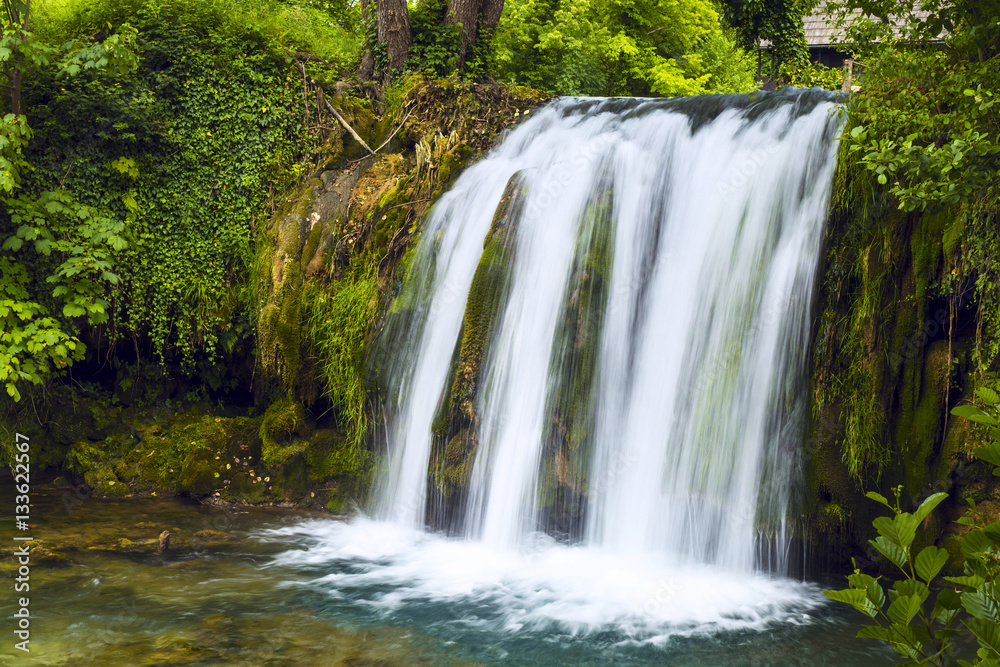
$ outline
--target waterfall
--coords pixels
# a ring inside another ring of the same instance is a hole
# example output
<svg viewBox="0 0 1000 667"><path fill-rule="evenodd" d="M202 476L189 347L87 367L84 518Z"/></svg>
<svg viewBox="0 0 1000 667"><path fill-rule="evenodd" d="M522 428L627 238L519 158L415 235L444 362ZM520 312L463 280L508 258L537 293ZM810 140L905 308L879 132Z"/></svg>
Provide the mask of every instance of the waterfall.
<svg viewBox="0 0 1000 667"><path fill-rule="evenodd" d="M818 90L785 90L776 93L663 100L558 98L517 126L492 153L465 171L430 213L386 325L379 355L388 419L388 451L373 501L376 517L415 528L444 528L492 549L518 549L544 532L602 553L645 554L667 564L709 566L734 573L784 569L787 521L799 475L798 443L812 294L836 155L836 100Z"/></svg>

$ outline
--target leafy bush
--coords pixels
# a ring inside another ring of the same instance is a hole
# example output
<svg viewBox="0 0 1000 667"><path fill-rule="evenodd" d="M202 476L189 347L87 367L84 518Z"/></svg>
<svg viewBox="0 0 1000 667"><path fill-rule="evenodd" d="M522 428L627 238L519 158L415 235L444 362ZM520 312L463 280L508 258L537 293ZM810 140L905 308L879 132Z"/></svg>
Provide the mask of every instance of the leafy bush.
<svg viewBox="0 0 1000 667"><path fill-rule="evenodd" d="M130 244L116 259L115 269L121 279L107 298L113 305L111 334L128 335L163 360L179 361L191 369L198 358L234 349L238 341L251 333L250 318L238 296L257 227L269 218L272 198L300 174L299 156L309 151L313 140L303 127L301 98L284 50L301 46L324 46L291 22L298 12L316 11L270 3L178 2L156 3L138 0L120 4L71 5L62 28L82 31L106 21L114 25L128 18L139 28L140 68L132 75L103 74L70 81L40 76L30 87L31 114L37 130L31 153L38 167L31 186L40 189L58 181L88 204L112 210L122 222L128 215L120 199L130 192L136 209L123 232ZM127 176L108 167L129 160Z"/></svg>
<svg viewBox="0 0 1000 667"><path fill-rule="evenodd" d="M448 0L423 0L410 11L411 30L413 34L409 60L407 66L415 71L424 72L433 76L448 76L454 72L458 63L458 51L460 35L457 24L449 24L446 20L448 13Z"/></svg>
<svg viewBox="0 0 1000 667"><path fill-rule="evenodd" d="M964 576L938 578L949 557L947 550L931 545L925 547L914 556L911 550L918 526L948 494L936 493L925 499L913 514L901 511L899 502L902 487L897 487L893 504L877 493L867 493L868 497L886 506L894 516L877 518L872 524L880 535L870 544L900 571L902 577L886 590L880 580L857 570L848 577L850 588L824 592L830 599L850 605L877 623L859 630L858 637L876 639L887 643L908 661L904 664L927 665L947 665L954 661L953 638L962 631L954 624L958 620L979 643L976 662L958 661L962 665L997 666L1000 661L1000 521L987 524L971 499L969 511L957 522L971 529L961 537L961 551L964 558ZM1000 397L993 388L985 387L976 391L977 397L987 405L987 411L972 405L955 407L952 413L986 426L993 441L988 447L975 448L972 455L995 466L993 474L1000 477ZM928 603L933 589L937 591L933 605Z"/></svg>
<svg viewBox="0 0 1000 667"><path fill-rule="evenodd" d="M670 2L663 0L514 0L506 5L495 44L494 67L499 79L569 95L687 95L718 90L722 92L746 92L754 88L751 59L722 33L717 12L708 0L686 0Z"/></svg>
<svg viewBox="0 0 1000 667"><path fill-rule="evenodd" d="M801 87L817 87L835 91L841 90L844 78L844 71L839 68L830 68L818 63L806 63L799 60L782 64L779 69L780 77L785 85Z"/></svg>
<svg viewBox="0 0 1000 667"><path fill-rule="evenodd" d="M932 0L918 5L900 0L871 3L843 0L830 5L839 8L844 22L849 25L845 46L861 65L861 91L851 97L849 110L854 128L845 139L851 151L898 199L901 210L925 209L946 205L996 206L1000 166L1000 144L995 140L1000 129L995 92L1000 84L1000 7L995 3Z"/></svg>

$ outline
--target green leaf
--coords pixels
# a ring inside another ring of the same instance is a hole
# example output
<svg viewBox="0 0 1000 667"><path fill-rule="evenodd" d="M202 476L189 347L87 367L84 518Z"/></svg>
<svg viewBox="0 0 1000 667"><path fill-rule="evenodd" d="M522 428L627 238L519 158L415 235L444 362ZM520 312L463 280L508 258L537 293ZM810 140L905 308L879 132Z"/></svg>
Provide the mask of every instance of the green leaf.
<svg viewBox="0 0 1000 667"><path fill-rule="evenodd" d="M997 622L978 618L972 618L965 621L965 625L970 629L982 646L992 652L991 657L1000 657L1000 626Z"/></svg>
<svg viewBox="0 0 1000 667"><path fill-rule="evenodd" d="M986 413L978 407L971 405L961 405L956 407L951 410L951 414L968 419L974 422L980 423L991 426L996 426L998 423L996 419Z"/></svg>
<svg viewBox="0 0 1000 667"><path fill-rule="evenodd" d="M935 508L945 499L949 496L946 493L940 492L932 495L925 499L914 513L913 515L917 524L923 521L929 514Z"/></svg>
<svg viewBox="0 0 1000 667"><path fill-rule="evenodd" d="M892 507L884 496L876 492L868 492L865 496L880 503L890 509L892 509Z"/></svg>
<svg viewBox="0 0 1000 667"><path fill-rule="evenodd" d="M861 589L852 589L832 590L827 590L823 591L825 596L832 600L848 604L855 605L862 604L866 599L866 591Z"/></svg>
<svg viewBox="0 0 1000 667"><path fill-rule="evenodd" d="M945 624L952 620L959 609L961 609L961 599L959 593L951 589L945 588L938 593L934 607L931 614L931 618Z"/></svg>
<svg viewBox="0 0 1000 667"><path fill-rule="evenodd" d="M894 542L883 536L879 536L876 540L869 541L880 553L905 572L907 561L907 550L899 546Z"/></svg>
<svg viewBox="0 0 1000 667"><path fill-rule="evenodd" d="M985 402L994 405L1000 403L1000 396L993 390L987 387L983 387L976 389L975 394L981 398Z"/></svg>
<svg viewBox="0 0 1000 667"><path fill-rule="evenodd" d="M929 597L929 590L926 584L916 579L905 579L894 582L893 589L899 597L910 596L914 596L919 598L923 603Z"/></svg>
<svg viewBox="0 0 1000 667"><path fill-rule="evenodd" d="M919 523L915 516L908 513L901 513L891 519L887 517L878 517L873 521L873 525L879 533L882 536L901 547L909 547L915 536L916 529Z"/></svg>
<svg viewBox="0 0 1000 667"><path fill-rule="evenodd" d="M944 577L945 580L957 585L975 588L977 588L986 582L980 575L972 575L970 576Z"/></svg>
<svg viewBox="0 0 1000 667"><path fill-rule="evenodd" d="M984 583L980 588L972 590L967 590L961 593L962 604L966 611L972 616L983 620L996 621L998 609L997 602L986 594L989 583Z"/></svg>
<svg viewBox="0 0 1000 667"><path fill-rule="evenodd" d="M973 455L995 466L1000 466L1000 444L994 443L986 447L978 447L973 449Z"/></svg>
<svg viewBox="0 0 1000 667"><path fill-rule="evenodd" d="M902 625L908 625L913 618L920 610L922 602L919 596L913 595L901 596L891 603L886 613L891 620Z"/></svg>
<svg viewBox="0 0 1000 667"><path fill-rule="evenodd" d="M63 314L68 317L75 317L85 315L87 311L84 307L74 304L66 304L63 308Z"/></svg>
<svg viewBox="0 0 1000 667"><path fill-rule="evenodd" d="M944 549L933 546L929 546L921 550L916 557L914 565L917 575L929 583L936 577L947 562L948 558L948 552Z"/></svg>
<svg viewBox="0 0 1000 667"><path fill-rule="evenodd" d="M988 551L994 545L994 541L981 530L974 530L965 535L962 539L961 548L964 555L969 558Z"/></svg>

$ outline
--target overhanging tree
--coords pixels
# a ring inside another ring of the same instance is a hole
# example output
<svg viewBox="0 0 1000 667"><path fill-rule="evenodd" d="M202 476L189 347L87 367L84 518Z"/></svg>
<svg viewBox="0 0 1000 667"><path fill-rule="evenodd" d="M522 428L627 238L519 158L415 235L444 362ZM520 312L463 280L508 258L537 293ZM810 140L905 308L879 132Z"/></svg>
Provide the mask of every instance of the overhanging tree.
<svg viewBox="0 0 1000 667"><path fill-rule="evenodd" d="M108 302L104 299L106 286L119 281L113 270L113 254L125 247L123 222L106 212L81 204L64 188L29 193L22 188L23 174L31 168L24 156L24 149L33 135L22 102L22 83L33 70L55 67L61 76L74 76L82 71L112 66L127 70L137 65L132 47L136 31L125 24L118 33L94 43L71 41L58 48L39 39L30 31L31 1L6 0L0 10L0 62L10 108L0 123L0 199L4 213L0 218L0 381L16 402L24 385L41 384L51 373L81 359L85 347L76 335L81 321L98 324L107 320ZM122 159L110 167L128 175L135 170L134 162ZM128 195L124 204L134 214L136 201Z"/></svg>
<svg viewBox="0 0 1000 667"><path fill-rule="evenodd" d="M721 0L722 15L727 24L737 31L741 45L749 51L760 49L763 41L769 42L775 67L783 63L805 60L808 55L803 23L803 16L814 7L814 0Z"/></svg>

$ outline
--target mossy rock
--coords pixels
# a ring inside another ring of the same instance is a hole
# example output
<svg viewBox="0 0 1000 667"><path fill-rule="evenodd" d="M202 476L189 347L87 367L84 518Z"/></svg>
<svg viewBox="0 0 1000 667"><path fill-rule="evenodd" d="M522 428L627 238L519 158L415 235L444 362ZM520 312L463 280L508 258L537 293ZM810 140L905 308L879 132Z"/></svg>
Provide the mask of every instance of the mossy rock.
<svg viewBox="0 0 1000 667"><path fill-rule="evenodd" d="M298 439L290 441L282 442L269 441L265 441L262 451L262 462L269 469L273 469L284 464L293 457L306 451L310 444L308 440L302 439Z"/></svg>
<svg viewBox="0 0 1000 667"><path fill-rule="evenodd" d="M200 448L190 453L184 460L178 478L178 484L183 491L195 496L209 495L217 485L216 481L220 476L220 465L215 459L215 453L209 448Z"/></svg>
<svg viewBox="0 0 1000 667"><path fill-rule="evenodd" d="M94 488L94 495L98 497L111 498L129 496L129 490L128 485L119 481L111 480L99 482Z"/></svg>
<svg viewBox="0 0 1000 667"><path fill-rule="evenodd" d="M41 545L30 548L29 555L32 563L53 567L65 567L71 565L72 561L64 554L58 551L52 550Z"/></svg>
<svg viewBox="0 0 1000 667"><path fill-rule="evenodd" d="M353 507L350 499L336 495L327 502L325 506L327 510L334 514L341 516L346 516L353 513Z"/></svg>
<svg viewBox="0 0 1000 667"><path fill-rule="evenodd" d="M467 488L471 475L478 443L478 437L474 430L465 428L452 437L445 449L442 468L439 478L439 486L446 497L455 492Z"/></svg>
<svg viewBox="0 0 1000 667"><path fill-rule="evenodd" d="M286 440L294 436L305 434L307 429L305 412L303 406L299 403L294 403L286 399L272 404L265 413L261 427L261 436L268 439L277 441Z"/></svg>

